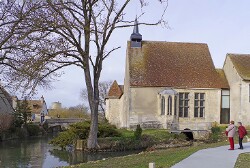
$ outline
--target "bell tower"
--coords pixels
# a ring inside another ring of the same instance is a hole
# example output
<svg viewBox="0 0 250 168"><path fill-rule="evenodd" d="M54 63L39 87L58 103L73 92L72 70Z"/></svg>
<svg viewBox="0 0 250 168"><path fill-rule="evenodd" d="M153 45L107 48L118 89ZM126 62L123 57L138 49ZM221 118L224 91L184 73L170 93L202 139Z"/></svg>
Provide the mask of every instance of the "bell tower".
<svg viewBox="0 0 250 168"><path fill-rule="evenodd" d="M131 43L131 48L141 48L142 35L139 33L139 30L137 18L136 17L134 24L134 28L133 32L130 37Z"/></svg>

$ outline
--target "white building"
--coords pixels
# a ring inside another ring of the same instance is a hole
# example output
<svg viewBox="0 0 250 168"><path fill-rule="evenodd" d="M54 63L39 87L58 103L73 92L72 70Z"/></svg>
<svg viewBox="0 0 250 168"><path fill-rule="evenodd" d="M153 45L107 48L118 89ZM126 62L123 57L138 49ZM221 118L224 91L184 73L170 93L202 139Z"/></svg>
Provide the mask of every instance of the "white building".
<svg viewBox="0 0 250 168"><path fill-rule="evenodd" d="M131 128L138 124L146 128L168 128L183 129L187 128L192 129L206 129L210 127L212 122L227 124L230 120L241 121L246 125L250 125L250 108L250 55L235 55L229 54L226 59L223 69L216 69L213 63L207 44L199 43L161 42L153 41L142 41L142 37L139 32L138 26L135 26L134 31L131 36L131 40L127 45L127 50L124 85L118 85L116 80L111 87L106 102L106 117L110 123L114 124L118 127Z"/></svg>

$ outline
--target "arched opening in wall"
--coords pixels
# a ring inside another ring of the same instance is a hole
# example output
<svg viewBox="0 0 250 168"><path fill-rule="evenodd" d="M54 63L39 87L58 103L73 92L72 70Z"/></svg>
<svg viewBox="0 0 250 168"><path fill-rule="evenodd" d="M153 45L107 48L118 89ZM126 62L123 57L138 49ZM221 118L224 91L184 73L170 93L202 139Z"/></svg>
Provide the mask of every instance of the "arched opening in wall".
<svg viewBox="0 0 250 168"><path fill-rule="evenodd" d="M186 136L186 140L189 141L194 140L193 133L192 131L188 131L189 130L191 129L187 128L183 129L186 130L187 130L187 131L180 132Z"/></svg>

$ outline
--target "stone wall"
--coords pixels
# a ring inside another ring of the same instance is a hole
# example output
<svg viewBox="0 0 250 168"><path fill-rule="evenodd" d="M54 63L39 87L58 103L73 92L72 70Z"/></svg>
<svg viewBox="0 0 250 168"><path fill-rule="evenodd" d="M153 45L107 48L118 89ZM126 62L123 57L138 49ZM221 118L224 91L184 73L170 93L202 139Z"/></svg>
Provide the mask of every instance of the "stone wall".
<svg viewBox="0 0 250 168"><path fill-rule="evenodd" d="M119 128L121 128L122 127L121 122L122 124L122 119L123 103L123 96L119 99L107 99L106 102L106 109L105 116L106 118L109 122L110 123L117 126Z"/></svg>
<svg viewBox="0 0 250 168"><path fill-rule="evenodd" d="M237 72L232 62L229 57L227 57L223 68L230 87L230 120L233 120L237 122L239 121L243 122L244 125L250 125L250 111L249 92L249 86L250 82L248 81L243 81L242 79Z"/></svg>
<svg viewBox="0 0 250 168"><path fill-rule="evenodd" d="M129 114L130 118L129 119L130 125L134 126L134 125L138 124L149 123L153 123L153 122L161 124L160 128L168 128L168 125L172 123L176 120L174 123L203 123L220 122L221 94L221 89L173 89L179 92L189 92L189 114L187 118L178 118L178 107L177 110L177 116L173 117L174 110L172 112L172 116L168 116L165 112L165 115L161 115L161 110L159 92L166 88L152 87L146 87L144 88L131 88L131 104ZM194 118L194 93L205 93L205 118ZM196 129L195 125L190 124L188 128L191 129ZM201 129L208 129L206 123ZM167 99L165 105L167 110ZM179 129L185 129L184 128Z"/></svg>
<svg viewBox="0 0 250 168"><path fill-rule="evenodd" d="M0 114L6 114L6 113L10 114L14 112L14 109L12 108L12 104L10 103L5 95L1 89L0 90Z"/></svg>

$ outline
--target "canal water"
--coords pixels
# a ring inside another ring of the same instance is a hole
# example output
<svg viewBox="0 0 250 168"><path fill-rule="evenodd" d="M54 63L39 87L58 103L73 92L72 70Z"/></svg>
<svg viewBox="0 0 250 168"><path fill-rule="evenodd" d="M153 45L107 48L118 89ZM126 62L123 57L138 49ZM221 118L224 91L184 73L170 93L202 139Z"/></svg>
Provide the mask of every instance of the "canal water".
<svg viewBox="0 0 250 168"><path fill-rule="evenodd" d="M105 158L113 157L122 156L128 155L134 153L139 153L140 151L121 152L99 153L85 153L81 151L63 151L54 147L48 143L52 136L46 137L36 137L25 140L15 140L0 142L0 168L51 168L55 167L72 165L76 164L90 161L101 160Z"/></svg>

